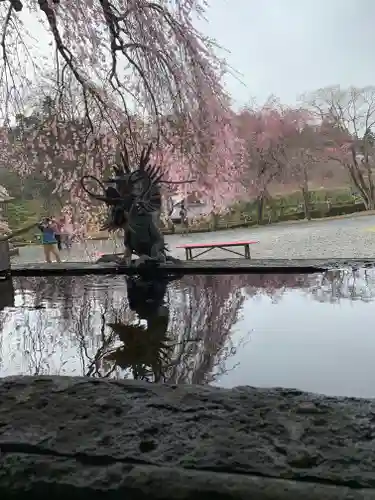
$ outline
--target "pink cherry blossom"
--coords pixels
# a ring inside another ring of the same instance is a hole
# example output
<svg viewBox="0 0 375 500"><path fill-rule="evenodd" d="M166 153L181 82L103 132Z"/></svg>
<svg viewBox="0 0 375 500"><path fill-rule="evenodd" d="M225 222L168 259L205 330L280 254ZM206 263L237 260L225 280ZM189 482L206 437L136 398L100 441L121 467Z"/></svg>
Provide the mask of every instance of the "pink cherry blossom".
<svg viewBox="0 0 375 500"><path fill-rule="evenodd" d="M169 180L194 179L194 183L181 185L177 190L196 191L217 205L227 205L241 194L241 141L237 138L229 100L222 83L227 65L215 54L215 43L196 29L194 19L205 15L206 2L197 0L160 0L156 3L140 0L85 0L81 2L22 0L22 11L12 8L13 3L6 1L0 2L0 23L3 40L2 60L4 69L0 76L0 108L3 115L3 127L0 132L0 162L24 175L42 175L63 204L85 204L86 200L78 184L83 173L102 177L109 169L125 139L135 165L142 145L152 140L157 143L158 159L165 158L163 167ZM23 116L23 123L15 124L16 116Z"/></svg>

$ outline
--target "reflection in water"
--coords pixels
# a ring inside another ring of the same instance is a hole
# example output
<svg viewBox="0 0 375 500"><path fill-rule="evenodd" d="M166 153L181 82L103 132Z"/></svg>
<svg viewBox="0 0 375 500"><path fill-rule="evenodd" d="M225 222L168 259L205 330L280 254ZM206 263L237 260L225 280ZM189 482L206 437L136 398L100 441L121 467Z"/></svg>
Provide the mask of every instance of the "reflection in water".
<svg viewBox="0 0 375 500"><path fill-rule="evenodd" d="M374 300L375 296L375 274L373 269L348 270L337 270L325 273L322 275L316 275L315 279L311 279L311 283L309 287L309 292L320 302L329 302L333 303L338 302L343 299L349 299L354 301L359 300L367 302Z"/></svg>
<svg viewBox="0 0 375 500"><path fill-rule="evenodd" d="M4 323L1 374L29 373L80 374L101 377L123 377L130 376L154 381L165 380L177 383L203 383L212 382L226 371L226 361L246 339L250 329L243 332L235 346L230 337L240 316L246 297L264 291L263 280L269 294L280 293L291 287L299 286L308 277L278 276L234 276L187 276L181 279L167 278L156 283L147 283L142 280L111 276L96 278L55 277L51 278L21 278L13 280L16 290L16 307L5 310L2 317Z"/></svg>
<svg viewBox="0 0 375 500"><path fill-rule="evenodd" d="M168 331L169 319L169 308L165 301L165 296L167 292L167 285L177 278L168 276L161 277L157 280L149 280L137 276L126 278L127 299L130 310L136 313L138 318L138 324L126 324L118 320L108 325L120 341L121 345L111 352L105 354L102 358L103 362L102 367L107 368L105 376L112 374L117 367L126 372L130 369L134 379L144 379L158 382L164 377L169 361L169 355L172 347L169 343ZM146 325L140 324L142 320L146 321ZM107 365L112 363L108 370ZM95 371L99 376L101 372Z"/></svg>
<svg viewBox="0 0 375 500"><path fill-rule="evenodd" d="M298 333L300 339L308 330L310 337L304 340L304 345L319 337L313 328L321 330L320 319L328 313L328 326L331 330L340 319L345 301L369 301L375 298L375 273L371 270L351 271L347 270L307 276L302 275L186 276L177 280L173 277L152 284L136 278L112 277L20 278L14 280L16 307L12 307L11 293L8 289L8 302L0 315L2 331L0 338L0 375L45 373L86 375L96 377L131 377L153 381L167 381L175 383L205 383L265 385L278 385L277 361L286 345L290 373L296 363L301 361L301 369L290 384L298 387L303 379L303 367L307 364L296 357L290 339L297 320L301 322ZM315 311L311 299L318 305L324 302L330 306L329 313L322 309ZM268 339L263 352L258 346L259 339ZM327 350L326 345L320 345L321 355ZM339 303L339 309L332 309L332 303Z"/></svg>

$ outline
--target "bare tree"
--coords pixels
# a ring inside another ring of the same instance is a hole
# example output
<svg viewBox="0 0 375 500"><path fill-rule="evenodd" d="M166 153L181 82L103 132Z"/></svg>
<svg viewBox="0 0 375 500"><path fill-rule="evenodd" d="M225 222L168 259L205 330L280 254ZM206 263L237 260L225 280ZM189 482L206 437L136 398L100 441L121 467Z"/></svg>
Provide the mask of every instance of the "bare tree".
<svg viewBox="0 0 375 500"><path fill-rule="evenodd" d="M304 101L315 115L321 128L323 144L327 155L327 159L334 159L346 168L350 180L361 196L367 210L375 209L374 171L375 165L375 139L373 133L373 129L375 122L375 87L370 87L342 89L338 87L329 87L318 90L304 97Z"/></svg>
<svg viewBox="0 0 375 500"><path fill-rule="evenodd" d="M310 115L299 109L296 113L296 121L294 133L289 135L286 140L286 157L285 180L297 182L302 195L305 218L311 220L311 209L310 190L309 183L313 174L314 166L321 160L320 137L313 126L309 123Z"/></svg>

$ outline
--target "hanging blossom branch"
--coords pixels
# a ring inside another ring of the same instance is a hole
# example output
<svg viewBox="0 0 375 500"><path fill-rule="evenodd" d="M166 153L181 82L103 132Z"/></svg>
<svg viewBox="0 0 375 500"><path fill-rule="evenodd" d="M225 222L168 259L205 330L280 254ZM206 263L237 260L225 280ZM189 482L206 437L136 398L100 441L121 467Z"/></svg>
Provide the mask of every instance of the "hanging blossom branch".
<svg viewBox="0 0 375 500"><path fill-rule="evenodd" d="M223 64L214 54L214 44L195 29L191 21L194 14L202 15L204 11L200 1L184 0L150 2L143 0L90 0L71 2L44 0L23 0L23 10L28 16L43 23L56 48L59 57L80 85L85 99L90 95L104 114L110 100L116 99L126 116L130 115L129 106L142 109L158 133L160 129L160 118L169 116L179 123L181 130L204 124L207 129L214 117L226 111L228 101L220 82L222 74ZM14 17L21 6L16 9L13 1L0 0L9 4L9 16ZM6 54L6 38L11 43L13 36L4 34L3 54ZM86 105L86 117L92 127L89 105ZM202 136L197 134L196 140L201 142ZM7 24L7 20L3 19L3 29Z"/></svg>
<svg viewBox="0 0 375 500"><path fill-rule="evenodd" d="M108 144L110 158L119 144L130 143L137 157L141 134L147 142L153 140L157 150L166 149L173 151L171 158L184 158L178 165L174 161L168 167L169 178L196 178L196 185L205 197L224 200L219 185L235 185L241 169L238 163L240 143L236 138L228 97L221 84L226 65L215 55L215 43L194 28L193 19L203 15L206 2L202 0L159 0L155 2L143 0L22 0L23 6L21 12L8 0L0 0L0 32L4 33L3 56L11 64L16 84L23 83L27 90L22 95L29 109L31 105L30 94L41 88L47 79L48 94L54 102L54 115L47 117L52 126L41 135L39 128L43 120L35 112L33 120L25 120L33 130L28 132L29 142L25 145L21 126L13 135L21 138L17 143L19 151L15 156L13 143L8 139L8 147L3 155L0 147L0 163L14 164L18 172L22 167L20 159L26 157L33 161L28 166L29 175L33 168L44 169L49 176L68 178L69 182L58 182L74 193L74 183L85 168L85 174L98 176L95 157L104 136ZM56 130L65 130L71 122L74 130L80 128L79 140L90 143L68 148L63 133L57 135ZM54 154L49 146L55 143L61 158L61 170L52 174L51 166ZM72 151L88 151L87 159L72 169ZM5 113L12 123L16 114L31 115L10 105ZM48 151L48 165L40 161L42 151ZM8 133L0 129L0 141L7 142L1 136ZM75 120L66 117L74 109ZM28 63L16 62L22 56ZM19 73L26 66L28 75ZM30 78L30 63L35 75ZM8 89L9 79L1 85ZM11 163L10 158L16 156L18 161ZM76 111L73 102L79 103Z"/></svg>
<svg viewBox="0 0 375 500"><path fill-rule="evenodd" d="M16 0L16 2L12 1L10 5L5 8L4 12L1 33L0 43L1 49L2 67L0 71L0 84L2 92L2 105L4 109L5 116L8 116L10 107L13 100L15 109L20 108L20 96L19 87L15 73L15 68L13 63L13 59L17 59L14 55L14 50L17 49L17 25L13 23L12 14L14 10L19 11L22 7L22 3L20 6ZM13 58L8 55L7 38L8 36L12 36L13 42L8 52L13 53ZM18 54L16 50L16 56L18 56Z"/></svg>

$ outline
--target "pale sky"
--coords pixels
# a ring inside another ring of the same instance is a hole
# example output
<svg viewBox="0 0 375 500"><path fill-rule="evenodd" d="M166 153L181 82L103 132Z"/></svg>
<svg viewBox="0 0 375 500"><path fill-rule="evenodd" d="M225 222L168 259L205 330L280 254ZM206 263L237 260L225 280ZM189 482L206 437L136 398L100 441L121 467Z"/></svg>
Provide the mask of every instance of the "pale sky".
<svg viewBox="0 0 375 500"><path fill-rule="evenodd" d="M207 13L208 22L200 22L197 27L213 38L230 52L225 54L229 63L239 74L242 83L234 78L228 76L227 85L235 104L242 105L253 100L261 104L272 94L277 95L285 104L293 104L302 93L326 86L338 84L344 87L352 85L361 86L375 84L375 2L371 0L261 0L208 0L211 5ZM45 38L41 46L48 49L48 39L37 24L24 12L26 25L34 24L35 29L31 28L39 42Z"/></svg>
<svg viewBox="0 0 375 500"><path fill-rule="evenodd" d="M207 15L210 24L203 26L203 30L231 52L226 59L239 72L247 88L230 77L228 87L237 104L244 104L253 97L261 103L271 94L276 94L284 103L291 103L303 92L330 85L339 84L344 87L352 85L363 86L375 83L375 2L371 0L261 0L209 0L212 5Z"/></svg>

